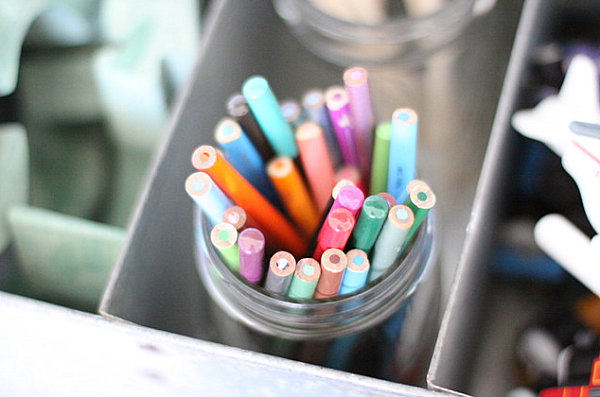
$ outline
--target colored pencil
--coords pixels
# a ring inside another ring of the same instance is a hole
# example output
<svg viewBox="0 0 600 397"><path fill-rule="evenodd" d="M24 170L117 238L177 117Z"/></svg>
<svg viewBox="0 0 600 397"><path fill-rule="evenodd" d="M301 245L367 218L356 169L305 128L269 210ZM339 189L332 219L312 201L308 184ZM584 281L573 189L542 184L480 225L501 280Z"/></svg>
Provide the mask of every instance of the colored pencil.
<svg viewBox="0 0 600 397"><path fill-rule="evenodd" d="M347 258L343 251L339 249L331 248L324 252L321 257L321 275L315 289L314 297L318 299L329 298L338 295L343 276L347 265Z"/></svg>
<svg viewBox="0 0 600 397"><path fill-rule="evenodd" d="M246 226L247 222L247 215L245 211L242 207L236 206L231 206L224 211L222 218L222 222L228 223L232 225L239 231Z"/></svg>
<svg viewBox="0 0 600 397"><path fill-rule="evenodd" d="M296 157L298 153L291 128L281 113L278 102L267 81L263 76L252 76L245 81L242 88L242 93L246 99L249 106L261 129L277 155L282 156Z"/></svg>
<svg viewBox="0 0 600 397"><path fill-rule="evenodd" d="M370 267L370 263L366 252L359 249L352 249L346 253L347 261L347 266L342 279L342 282L339 293L340 295L345 294L353 293L365 286L367 280Z"/></svg>
<svg viewBox="0 0 600 397"><path fill-rule="evenodd" d="M388 189L387 181L388 182L389 163L390 151L390 144L392 124L388 122L379 124L375 132L375 137L371 169L370 188L370 194L376 194L384 192ZM400 156L403 154L399 153L397 154Z"/></svg>
<svg viewBox="0 0 600 397"><path fill-rule="evenodd" d="M351 211L345 208L337 208L330 211L327 218L318 234L316 247L312 256L315 259L320 259L321 255L328 249L331 248L344 249L345 246L351 234L355 224L355 218Z"/></svg>
<svg viewBox="0 0 600 397"><path fill-rule="evenodd" d="M371 162L371 158L373 147L373 133L376 125L375 116L372 103L367 69L360 67L352 67L344 71L343 76L344 85L349 97L352 125L354 129L356 148L361 175L366 178L370 174Z"/></svg>
<svg viewBox="0 0 600 397"><path fill-rule="evenodd" d="M396 199L393 196L386 192L381 192L376 195L383 197L388 203L389 207L390 208L396 205L397 203Z"/></svg>
<svg viewBox="0 0 600 397"><path fill-rule="evenodd" d="M272 203L276 205L279 204L279 198L275 190L265 172L265 163L257 150L253 144L243 131L237 122L230 118L223 118L218 123L214 131L214 136L215 140L223 149L229 162L256 188Z"/></svg>
<svg viewBox="0 0 600 397"><path fill-rule="evenodd" d="M285 295L287 292L296 268L296 261L293 255L285 251L279 251L274 254L270 258L268 271L264 286L266 290L276 294Z"/></svg>
<svg viewBox="0 0 600 397"><path fill-rule="evenodd" d="M187 177L185 184L185 189L188 194L208 218L212 225L221 223L223 214L227 208L233 205L232 201L225 194L213 181L209 175L203 172L195 172Z"/></svg>
<svg viewBox="0 0 600 397"><path fill-rule="evenodd" d="M343 160L342 158L328 110L325 103L325 96L323 91L319 89L313 89L306 92L303 96L302 101L302 105L310 121L320 125L323 130L324 135L334 167L336 167L341 164Z"/></svg>
<svg viewBox="0 0 600 397"><path fill-rule="evenodd" d="M358 220L352 234L350 242L350 246L364 251L369 254L386 220L390 208L387 202L383 197L377 195L373 195L366 198L362 206Z"/></svg>
<svg viewBox="0 0 600 397"><path fill-rule="evenodd" d="M346 164L358 165L358 160L356 152L356 146L354 140L354 131L351 122L351 115L348 95L344 88L339 86L335 86L327 89L325 95L326 103L336 136L337 141L343 158Z"/></svg>
<svg viewBox="0 0 600 397"><path fill-rule="evenodd" d="M300 125L296 131L296 140L299 150L299 154L302 165L313 195L318 211L321 212L325 209L331 196L331 190L335 184L335 173L332 161L328 151L322 128L317 124L310 122L305 122Z"/></svg>
<svg viewBox="0 0 600 397"><path fill-rule="evenodd" d="M297 101L292 99L286 99L280 103L280 110L284 118L289 125L294 130L302 123L307 120L305 116L304 117L303 109Z"/></svg>
<svg viewBox="0 0 600 397"><path fill-rule="evenodd" d="M399 154L389 157L387 191L395 197L398 202L403 202L407 196L406 187L410 181L414 179L416 174L416 159L417 145L418 123L418 117L415 110L402 108L394 111L392 118L392 128L390 142L390 153Z"/></svg>
<svg viewBox="0 0 600 397"><path fill-rule="evenodd" d="M321 270L319 262L312 258L303 258L297 262L296 269L288 291L288 297L298 299L309 299L313 297L317 283L321 274Z"/></svg>
<svg viewBox="0 0 600 397"><path fill-rule="evenodd" d="M234 272L238 272L240 265L238 243L237 245L238 233L234 226L228 223L219 223L213 227L210 234L211 242L220 253L228 267Z"/></svg>
<svg viewBox="0 0 600 397"><path fill-rule="evenodd" d="M229 115L237 121L253 143L265 162L269 161L274 155L274 151L253 115L244 96L240 93L238 93L233 95L228 99L226 107Z"/></svg>
<svg viewBox="0 0 600 397"><path fill-rule="evenodd" d="M266 235L268 240L278 247L289 251L296 255L302 254L306 248L306 242L297 229L266 199L229 163L224 158L212 145L202 145L196 149L192 155L192 163L196 169L205 171L226 194L238 205L244 208L247 213Z"/></svg>
<svg viewBox="0 0 600 397"><path fill-rule="evenodd" d="M387 271L392 265L401 252L410 229L414 223L414 215L411 209L405 205L396 205L390 209L387 219L375 243L373 250L373 255L371 261L371 270L369 276L369 281L375 280Z"/></svg>
<svg viewBox="0 0 600 397"><path fill-rule="evenodd" d="M354 185L349 185L341 188L338 193L336 198L332 206L331 211L332 211L338 208L344 208L349 210L357 220L359 213L364 201L364 193L359 188Z"/></svg>
<svg viewBox="0 0 600 397"><path fill-rule="evenodd" d="M240 233L238 238L239 258L239 274L251 283L257 283L262 279L264 272L265 237L261 231L255 228L247 228Z"/></svg>
<svg viewBox="0 0 600 397"><path fill-rule="evenodd" d="M405 203L413 212L415 218L414 223L407 237L407 241L410 241L412 237L416 232L427 214L434 206L436 202L436 196L428 185L423 180L412 180L407 187L408 196Z"/></svg>
<svg viewBox="0 0 600 397"><path fill-rule="evenodd" d="M364 193L367 191L363 183L362 176L358 167L354 165L344 165L337 170L335 177L336 182L345 179L349 180Z"/></svg>
<svg viewBox="0 0 600 397"><path fill-rule="evenodd" d="M287 212L304 233L307 238L314 233L318 225L319 217L317 209L292 159L288 157L276 157L271 160L267 166L267 173L280 196L282 200Z"/></svg>

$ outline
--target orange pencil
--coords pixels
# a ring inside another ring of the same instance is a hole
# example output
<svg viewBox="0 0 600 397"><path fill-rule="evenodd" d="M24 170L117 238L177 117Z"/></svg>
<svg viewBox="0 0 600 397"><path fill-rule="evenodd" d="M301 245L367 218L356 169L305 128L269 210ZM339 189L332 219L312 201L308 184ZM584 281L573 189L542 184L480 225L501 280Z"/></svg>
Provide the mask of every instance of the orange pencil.
<svg viewBox="0 0 600 397"><path fill-rule="evenodd" d="M301 124L297 129L295 135L303 168L309 184L319 212L322 212L326 207L330 197L331 191L335 184L335 173L332 161L322 129L319 125L311 122L307 122Z"/></svg>
<svg viewBox="0 0 600 397"><path fill-rule="evenodd" d="M237 205L241 206L256 223L269 241L275 244L278 248L287 250L296 255L301 255L306 248L306 242L297 229L266 199L229 163L225 160L220 152L210 145L203 145L195 149L192 155L192 163L195 168L203 171L210 175L213 180Z"/></svg>
<svg viewBox="0 0 600 397"><path fill-rule="evenodd" d="M316 287L314 298L320 299L323 298L329 298L338 295L344 273L348 263L348 260L344 252L338 249L332 248L324 252L321 257L321 270L322 272Z"/></svg>
<svg viewBox="0 0 600 397"><path fill-rule="evenodd" d="M296 168L291 158L287 157L276 157L269 162L267 166L267 174L271 180L284 204L287 211L290 216L297 224L307 237L312 235L315 231L319 222L319 216L316 208L299 172Z"/></svg>

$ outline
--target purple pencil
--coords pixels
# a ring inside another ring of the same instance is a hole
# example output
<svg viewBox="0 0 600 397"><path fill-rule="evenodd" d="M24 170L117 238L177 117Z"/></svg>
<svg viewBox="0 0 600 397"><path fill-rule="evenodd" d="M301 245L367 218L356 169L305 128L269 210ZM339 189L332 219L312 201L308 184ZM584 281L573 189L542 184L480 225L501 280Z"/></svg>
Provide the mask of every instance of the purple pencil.
<svg viewBox="0 0 600 397"><path fill-rule="evenodd" d="M354 136L354 130L351 121L351 113L348 94L343 87L337 86L333 86L326 90L326 103L334 129L341 153L345 163L359 166L355 145Z"/></svg>
<svg viewBox="0 0 600 397"><path fill-rule="evenodd" d="M353 67L348 69L344 72L343 77L345 88L348 93L351 112L351 121L354 129L357 154L361 175L366 176L370 175L371 158L373 145L373 132L376 126L375 116L371 99L367 70L361 67Z"/></svg>
<svg viewBox="0 0 600 397"><path fill-rule="evenodd" d="M264 266L263 266L265 250L265 238L263 234L260 230L253 228L247 228L240 233L238 238L239 256L240 261L239 272L241 276L251 283L257 283L262 279L264 271Z"/></svg>

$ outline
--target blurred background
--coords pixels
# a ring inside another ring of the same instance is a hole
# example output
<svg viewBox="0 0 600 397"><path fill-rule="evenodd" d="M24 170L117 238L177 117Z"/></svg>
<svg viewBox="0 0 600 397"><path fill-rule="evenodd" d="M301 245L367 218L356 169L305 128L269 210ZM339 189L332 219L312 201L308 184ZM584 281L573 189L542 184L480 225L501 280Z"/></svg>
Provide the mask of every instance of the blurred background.
<svg viewBox="0 0 600 397"><path fill-rule="evenodd" d="M123 244L125 233L154 155L166 130L174 100L190 75L199 47L206 0L26 0L18 1L0 1L0 29L3 39L0 47L0 289L84 310L95 311L106 283Z"/></svg>

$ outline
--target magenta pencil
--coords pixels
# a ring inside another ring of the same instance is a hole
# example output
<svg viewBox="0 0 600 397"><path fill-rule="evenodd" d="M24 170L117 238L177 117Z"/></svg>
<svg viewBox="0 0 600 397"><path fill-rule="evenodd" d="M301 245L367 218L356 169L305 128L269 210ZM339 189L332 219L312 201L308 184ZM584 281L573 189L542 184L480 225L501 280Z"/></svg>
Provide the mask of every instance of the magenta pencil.
<svg viewBox="0 0 600 397"><path fill-rule="evenodd" d="M247 228L240 233L238 238L239 256L240 261L239 270L240 275L248 281L252 283L257 283L262 279L264 271L265 237L260 230L253 228Z"/></svg>
<svg viewBox="0 0 600 397"><path fill-rule="evenodd" d="M343 87L335 86L326 90L326 105L328 109L331 121L333 125L340 150L345 163L349 164L358 165L358 159L356 151L356 144L354 138L354 131L351 120L351 113L348 94Z"/></svg>
<svg viewBox="0 0 600 397"><path fill-rule="evenodd" d="M370 175L371 158L373 147L373 133L376 126L376 122L370 92L367 70L361 67L353 67L346 70L343 75L344 84L349 97L351 113L351 120L354 130L359 166L363 176Z"/></svg>
<svg viewBox="0 0 600 397"><path fill-rule="evenodd" d="M355 218L355 220L358 216L361 208L364 201L364 193L357 187L353 185L348 185L340 189L336 198L331 208L330 213L338 208L344 208L350 211Z"/></svg>

